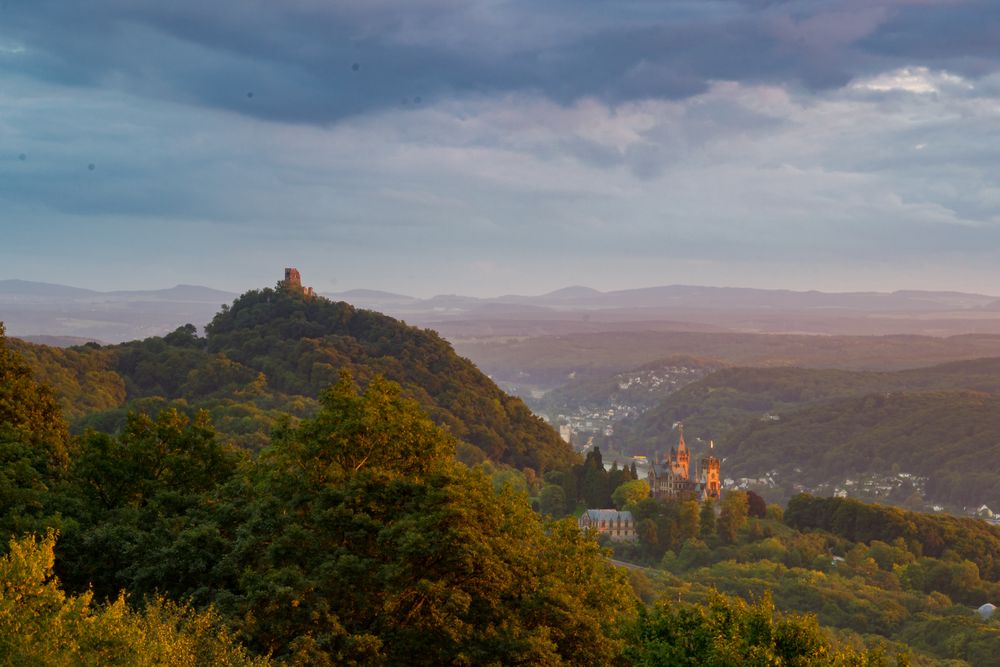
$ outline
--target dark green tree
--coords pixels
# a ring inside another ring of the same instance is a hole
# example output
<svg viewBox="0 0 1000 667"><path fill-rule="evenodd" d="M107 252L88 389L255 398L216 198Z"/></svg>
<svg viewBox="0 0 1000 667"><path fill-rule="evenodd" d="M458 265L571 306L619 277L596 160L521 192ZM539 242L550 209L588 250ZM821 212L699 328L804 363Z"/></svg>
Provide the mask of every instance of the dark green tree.
<svg viewBox="0 0 1000 667"><path fill-rule="evenodd" d="M717 532L721 541L726 544L732 544L736 542L738 531L747 523L748 505L746 493L739 491L731 491L726 493L721 502L720 511L717 524Z"/></svg>
<svg viewBox="0 0 1000 667"><path fill-rule="evenodd" d="M717 522L715 502L710 499L707 499L702 502L700 516L700 534L703 539L715 538L717 526Z"/></svg>
<svg viewBox="0 0 1000 667"><path fill-rule="evenodd" d="M611 664L622 648L615 626L631 611L630 595L623 576L604 560L596 543L580 533L572 519L545 528L523 497L505 487L498 493L482 471L472 471L451 461L454 440L422 414L416 404L401 397L399 387L376 378L360 394L347 377L323 396L319 415L277 434L273 445L262 453L251 483L255 493L245 521L234 529L233 551L221 560L237 576L235 588L218 598L219 606L238 619L251 646L301 664Z"/></svg>
<svg viewBox="0 0 1000 667"><path fill-rule="evenodd" d="M832 645L812 616L781 615L775 609L770 596L766 595L751 605L740 599L713 594L706 604L697 605L662 603L650 611L643 610L632 628L626 656L630 663L638 667L659 667L669 665L710 665L720 667L735 667L743 665L809 665L815 667L888 666L889 662L879 653L858 652ZM895 663L899 667L908 663L902 655Z"/></svg>

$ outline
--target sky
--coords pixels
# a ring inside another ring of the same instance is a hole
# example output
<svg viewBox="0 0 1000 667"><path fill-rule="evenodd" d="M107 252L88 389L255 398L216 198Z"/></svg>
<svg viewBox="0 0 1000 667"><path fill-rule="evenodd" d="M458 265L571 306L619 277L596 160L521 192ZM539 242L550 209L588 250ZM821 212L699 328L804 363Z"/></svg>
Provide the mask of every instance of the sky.
<svg viewBox="0 0 1000 667"><path fill-rule="evenodd" d="M285 266L297 266L319 292L372 288L413 295L539 293L578 283L601 289L683 284L829 290L951 289L1000 294L1000 2L991 0L408 0L0 0L0 276L102 289L167 287L183 282L237 291L274 284Z"/></svg>

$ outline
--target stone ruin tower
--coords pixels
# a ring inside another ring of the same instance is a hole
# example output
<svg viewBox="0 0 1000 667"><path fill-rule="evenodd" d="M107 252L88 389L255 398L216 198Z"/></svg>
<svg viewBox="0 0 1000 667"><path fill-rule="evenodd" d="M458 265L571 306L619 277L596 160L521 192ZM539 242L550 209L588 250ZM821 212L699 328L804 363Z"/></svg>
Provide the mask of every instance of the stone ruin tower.
<svg viewBox="0 0 1000 667"><path fill-rule="evenodd" d="M289 267L284 269L284 280L279 284L283 289L294 292L303 294L310 297L316 296L313 287L303 287L300 273L295 267Z"/></svg>

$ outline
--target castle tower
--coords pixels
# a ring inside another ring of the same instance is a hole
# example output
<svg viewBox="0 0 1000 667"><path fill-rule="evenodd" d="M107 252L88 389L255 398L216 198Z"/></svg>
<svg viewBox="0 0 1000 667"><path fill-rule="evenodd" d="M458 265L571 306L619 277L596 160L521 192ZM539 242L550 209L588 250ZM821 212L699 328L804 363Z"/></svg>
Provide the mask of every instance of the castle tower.
<svg viewBox="0 0 1000 667"><path fill-rule="evenodd" d="M720 460L714 456L714 441L710 441L710 454L701 461L702 474L704 475L704 497L707 499L718 500L721 496L720 467Z"/></svg>
<svg viewBox="0 0 1000 667"><path fill-rule="evenodd" d="M684 439L683 424L678 424L679 436L679 441L675 457L674 456L675 463L673 467L676 475L686 480L690 480L690 452L687 447Z"/></svg>
<svg viewBox="0 0 1000 667"><path fill-rule="evenodd" d="M295 267L289 267L285 269L285 279L279 283L280 287L291 292L304 294L309 297L316 296L313 287L303 287L300 273Z"/></svg>
<svg viewBox="0 0 1000 667"><path fill-rule="evenodd" d="M301 276L299 272L296 268L284 268L285 277L283 283L285 288L298 291L302 289Z"/></svg>

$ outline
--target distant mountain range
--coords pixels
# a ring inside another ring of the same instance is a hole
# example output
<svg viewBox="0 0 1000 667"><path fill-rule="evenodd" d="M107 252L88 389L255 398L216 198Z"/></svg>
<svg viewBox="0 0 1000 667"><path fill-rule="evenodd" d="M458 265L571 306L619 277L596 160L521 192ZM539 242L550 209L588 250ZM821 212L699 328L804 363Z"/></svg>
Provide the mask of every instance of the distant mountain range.
<svg viewBox="0 0 1000 667"><path fill-rule="evenodd" d="M615 331L714 331L875 335L901 334L948 335L959 333L1000 333L1000 298L981 294L923 291L828 293L822 292L674 285L602 292L586 286L572 286L537 296L513 295L485 298L448 294L425 299L383 291L362 289L323 294L330 298L380 312L439 331L450 339L553 335ZM182 285L160 290L123 290L103 292L56 284L18 280L0 280L0 317L12 335L69 337L115 342L163 334L187 322L207 322L221 304L233 302L237 294L196 285Z"/></svg>
<svg viewBox="0 0 1000 667"><path fill-rule="evenodd" d="M88 341L120 342L164 334L187 322L208 322L222 304L228 304L236 298L237 294L194 285L181 285L159 290L122 290L103 292L56 284L18 280L0 280L0 321L4 322L9 334L48 344L77 344Z"/></svg>

